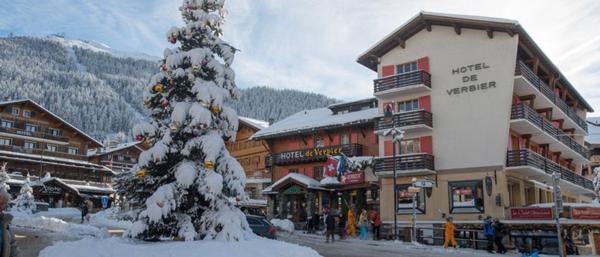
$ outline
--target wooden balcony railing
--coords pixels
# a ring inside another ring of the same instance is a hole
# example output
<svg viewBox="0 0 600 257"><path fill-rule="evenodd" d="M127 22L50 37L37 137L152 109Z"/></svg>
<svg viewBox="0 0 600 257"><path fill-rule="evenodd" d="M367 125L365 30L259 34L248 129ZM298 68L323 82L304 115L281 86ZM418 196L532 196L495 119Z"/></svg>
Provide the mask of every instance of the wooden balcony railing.
<svg viewBox="0 0 600 257"><path fill-rule="evenodd" d="M421 153L417 154L400 155L395 157L387 157L379 158L375 159L374 168L375 172L384 172L389 171L393 172L394 168L395 168L399 175L404 171L421 170L434 170L434 159L433 155Z"/></svg>
<svg viewBox="0 0 600 257"><path fill-rule="evenodd" d="M528 166L537 168L550 175L556 172L560 173L562 179L590 190L594 190L593 182L583 177L545 157L528 149L518 150L508 151L507 156L507 167Z"/></svg>
<svg viewBox="0 0 600 257"><path fill-rule="evenodd" d="M542 130L549 134L553 137L578 153L585 158L589 158L589 153L583 146L578 143L571 137L565 133L561 129L557 128L549 121L545 118L538 114L537 112L527 105L523 103L519 103L512 106L511 113L511 119L525 119L529 121Z"/></svg>
<svg viewBox="0 0 600 257"><path fill-rule="evenodd" d="M555 95L551 88L534 73L526 64L519 60L516 65L515 75L521 75L533 85L537 90L543 94L562 110L569 118L573 120L576 124L587 132L588 130L587 124L585 120L578 116L575 111L566 104L560 97Z"/></svg>
<svg viewBox="0 0 600 257"><path fill-rule="evenodd" d="M376 93L390 89L399 88L422 84L428 87L431 87L431 81L430 74L423 70L417 71L390 76L374 80L374 92Z"/></svg>
<svg viewBox="0 0 600 257"><path fill-rule="evenodd" d="M52 135L47 133L41 132L46 130L44 129L46 128L40 127L40 131L35 132L27 131L23 128L25 127L18 126L16 126L20 124L16 124L13 128L0 127L0 132L10 133L13 134L25 136L41 138L58 141L65 142L69 142L69 138L68 137Z"/></svg>
<svg viewBox="0 0 600 257"><path fill-rule="evenodd" d="M21 146L9 145L0 145L0 150L4 150L19 153L42 155L45 157L57 157L69 159L82 160L87 160L87 156L78 154L70 154L66 152L55 151L43 150L39 148L26 148Z"/></svg>
<svg viewBox="0 0 600 257"><path fill-rule="evenodd" d="M387 120L383 117L376 118L375 130L379 130L388 129L394 127L402 127L418 125L424 125L432 127L432 114L425 110L417 110L419 111L414 111L402 113L398 113L394 114L391 120Z"/></svg>

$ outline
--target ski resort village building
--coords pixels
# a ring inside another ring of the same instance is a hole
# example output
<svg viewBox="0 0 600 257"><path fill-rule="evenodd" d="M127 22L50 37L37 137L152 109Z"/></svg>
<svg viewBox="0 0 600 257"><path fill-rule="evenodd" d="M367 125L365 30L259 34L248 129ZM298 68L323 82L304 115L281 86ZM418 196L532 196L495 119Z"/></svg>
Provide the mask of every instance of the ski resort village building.
<svg viewBox="0 0 600 257"><path fill-rule="evenodd" d="M542 242L556 241L556 226L552 219L554 196L552 173L558 173L561 198L565 207L562 215L569 218L562 227L588 244L590 240L581 228L597 228L589 218L600 218L598 210L587 205L595 196L592 181L582 175L582 167L590 163L588 150L584 146L584 137L588 132L585 113L594 111L563 74L541 50L518 22L511 20L421 12L360 55L358 62L378 74L374 82L374 94L378 101L378 114L375 123L375 132L379 134L379 157L374 165L376 174L381 177L381 214L385 224L391 225L395 216L403 226L409 226L411 218L412 195L408 190L413 178L432 182L433 186L421 189L416 198L418 225L426 227L441 226L447 216L452 216L459 227L480 227L482 217L489 215L505 221L511 228L511 237L516 244L530 242L534 247L543 248ZM395 144L385 132L394 127L405 131L404 137ZM398 171L396 177L392 176L394 168ZM536 219L534 226L527 221ZM394 147L398 156L393 158ZM395 204L394 193L399 198Z"/></svg>
<svg viewBox="0 0 600 257"><path fill-rule="evenodd" d="M271 174L266 164L267 157L269 154L267 143L259 140L250 140L251 136L258 131L270 127L267 121L258 120L245 117L239 117L239 124L235 142L227 142L226 146L231 155L236 158L245 171L246 177L246 192L250 200L239 204L266 209L266 201L261 191L272 182Z"/></svg>
<svg viewBox="0 0 600 257"><path fill-rule="evenodd" d="M273 124L269 127L261 130L254 134L252 139L266 141L271 153L267 165L271 171L273 184L262 191L268 198L268 212L271 217L290 217L295 222L304 222L308 216L315 213L322 214L324 208L330 208L346 212L349 206L358 209L367 208L367 206L376 204L378 188L377 179L373 174L372 169L350 171L341 176L340 183L333 185L321 183L324 176L324 167L329 156L337 156L344 155L348 157L367 156L378 156L377 137L373 130L374 118L378 115L376 99L373 98L354 102L332 105L327 108L323 108L301 111Z"/></svg>
<svg viewBox="0 0 600 257"><path fill-rule="evenodd" d="M99 202L98 197L115 193L110 184L113 171L104 165L90 162L86 154L89 149L102 147L102 144L77 128L33 101L27 99L23 100L0 102L0 163L6 163L6 168L11 178L8 183L11 187L11 193L17 194L26 176L30 174L30 180L34 182L33 186L35 199L49 203L51 207L66 206L72 206L87 198Z"/></svg>

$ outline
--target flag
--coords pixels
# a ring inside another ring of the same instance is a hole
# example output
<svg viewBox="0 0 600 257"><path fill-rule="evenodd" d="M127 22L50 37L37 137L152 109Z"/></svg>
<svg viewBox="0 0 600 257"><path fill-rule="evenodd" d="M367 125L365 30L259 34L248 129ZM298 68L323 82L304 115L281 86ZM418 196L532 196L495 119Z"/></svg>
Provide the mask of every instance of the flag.
<svg viewBox="0 0 600 257"><path fill-rule="evenodd" d="M337 156L336 158L338 159L337 172L340 175L344 175L346 172L346 160L345 156Z"/></svg>
<svg viewBox="0 0 600 257"><path fill-rule="evenodd" d="M334 157L333 156L329 156L326 163L325 168L325 175L329 177L332 177L336 176L339 161Z"/></svg>

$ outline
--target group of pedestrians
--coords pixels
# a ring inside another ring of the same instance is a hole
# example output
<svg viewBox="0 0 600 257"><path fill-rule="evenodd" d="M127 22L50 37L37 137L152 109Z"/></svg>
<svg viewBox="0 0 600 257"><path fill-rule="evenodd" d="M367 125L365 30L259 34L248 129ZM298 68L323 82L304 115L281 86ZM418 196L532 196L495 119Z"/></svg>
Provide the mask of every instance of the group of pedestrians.
<svg viewBox="0 0 600 257"><path fill-rule="evenodd" d="M495 252L494 251L494 243L496 246L496 253L504 254L508 251L503 244L503 240L505 232L505 228L503 222L502 224L498 218L492 218L491 216L487 216L483 221L483 233L487 240L487 246L486 250L491 253ZM455 248L457 247L457 243L455 239L455 226L453 222L453 218L449 216L445 225L445 233L444 248L447 248L449 245Z"/></svg>
<svg viewBox="0 0 600 257"><path fill-rule="evenodd" d="M325 227L325 232L326 242L334 242L336 229L341 240L346 239L347 236L354 238L357 232L356 228L358 227L359 237L362 240L367 240L368 228L371 227L373 232L373 238L379 241L380 235L381 217L375 208L368 212L366 209L362 209L357 218L352 208L348 210L346 217L344 217L343 213L336 214L336 212L330 209L325 209L323 215L323 219ZM320 221L319 216L315 213L309 218L307 226L307 233L313 233L318 230Z"/></svg>

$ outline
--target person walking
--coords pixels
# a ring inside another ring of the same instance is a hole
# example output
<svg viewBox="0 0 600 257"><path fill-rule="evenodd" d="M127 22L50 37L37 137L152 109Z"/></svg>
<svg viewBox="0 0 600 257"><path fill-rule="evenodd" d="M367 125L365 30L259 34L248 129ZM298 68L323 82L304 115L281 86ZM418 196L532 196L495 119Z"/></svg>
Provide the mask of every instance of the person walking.
<svg viewBox="0 0 600 257"><path fill-rule="evenodd" d="M81 206L81 223L85 223L84 222L86 219L87 215L89 211L88 206L85 201L84 201Z"/></svg>
<svg viewBox="0 0 600 257"><path fill-rule="evenodd" d="M500 222L499 218L494 218L493 222L494 240L495 243L497 248L497 253L503 254L507 252L507 250L503 244L502 239L503 241L504 233L504 224Z"/></svg>
<svg viewBox="0 0 600 257"><path fill-rule="evenodd" d="M494 248L493 243L494 245L494 231L491 216L488 216L484 219L483 224L483 228L484 236L486 237L487 241L487 245L486 249L489 253L493 253Z"/></svg>
<svg viewBox="0 0 600 257"><path fill-rule="evenodd" d="M351 208L348 210L347 225L347 234L351 236L351 237L355 237L356 236L355 217L354 213Z"/></svg>
<svg viewBox="0 0 600 257"><path fill-rule="evenodd" d="M360 239L362 240L366 240L368 232L367 228L368 220L368 215L366 210L364 208L359 216L360 235Z"/></svg>
<svg viewBox="0 0 600 257"><path fill-rule="evenodd" d="M335 216L329 209L327 210L326 211L325 223L326 229L326 243L330 242L329 241L329 237L331 237L331 240L332 244L335 240L334 241L335 235Z"/></svg>
<svg viewBox="0 0 600 257"><path fill-rule="evenodd" d="M445 235L444 248L448 248L449 243L450 244L455 248L457 247L457 245L454 234L455 232L455 227L453 223L453 218L450 216L446 219L447 221L445 225Z"/></svg>
<svg viewBox="0 0 600 257"><path fill-rule="evenodd" d="M373 236L374 240L379 240L380 238L380 233L381 219L376 209L372 209L369 215L369 220L371 223L372 228L373 232Z"/></svg>
<svg viewBox="0 0 600 257"><path fill-rule="evenodd" d="M15 243L14 236L9 226L13 218L12 214L4 213L9 204L11 197L9 193L3 190L0 193L0 247L1 247L0 251L1 257L11 257L18 256L18 251Z"/></svg>
<svg viewBox="0 0 600 257"><path fill-rule="evenodd" d="M339 221L338 225L340 240L344 240L346 237L346 220L344 217L342 213L340 213L339 217Z"/></svg>

